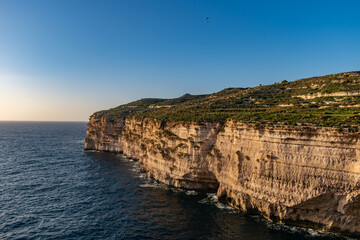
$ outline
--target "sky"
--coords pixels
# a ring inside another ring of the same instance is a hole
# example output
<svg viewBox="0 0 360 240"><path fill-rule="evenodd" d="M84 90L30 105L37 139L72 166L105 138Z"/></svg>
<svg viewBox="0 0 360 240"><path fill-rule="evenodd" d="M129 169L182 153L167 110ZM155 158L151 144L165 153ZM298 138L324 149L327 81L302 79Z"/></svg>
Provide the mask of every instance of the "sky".
<svg viewBox="0 0 360 240"><path fill-rule="evenodd" d="M305 0L295 1L165 0L0 0L0 120L35 121L86 121L93 112L113 107L146 97L175 98L187 93L194 94L213 93L229 87L249 87L270 84L284 80L292 80L341 72L360 70L360 1Z"/></svg>

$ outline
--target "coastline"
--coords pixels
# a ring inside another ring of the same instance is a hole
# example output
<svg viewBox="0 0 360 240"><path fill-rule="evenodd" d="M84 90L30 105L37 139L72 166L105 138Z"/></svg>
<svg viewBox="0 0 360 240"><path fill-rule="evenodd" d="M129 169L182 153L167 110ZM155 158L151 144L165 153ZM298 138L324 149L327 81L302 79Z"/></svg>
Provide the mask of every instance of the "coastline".
<svg viewBox="0 0 360 240"><path fill-rule="evenodd" d="M358 134L337 132L328 128L294 127L257 129L248 125L229 121L224 125L213 123L201 124L157 121L152 119L120 118L108 117L94 114L89 120L85 149L115 152L120 152L130 157L137 159L141 168L148 176L171 186L193 189L217 188L217 197L250 214L258 214L272 220L299 226L305 226L340 233L350 236L359 236L358 204L360 197L358 188L360 176L357 154L359 153Z"/></svg>

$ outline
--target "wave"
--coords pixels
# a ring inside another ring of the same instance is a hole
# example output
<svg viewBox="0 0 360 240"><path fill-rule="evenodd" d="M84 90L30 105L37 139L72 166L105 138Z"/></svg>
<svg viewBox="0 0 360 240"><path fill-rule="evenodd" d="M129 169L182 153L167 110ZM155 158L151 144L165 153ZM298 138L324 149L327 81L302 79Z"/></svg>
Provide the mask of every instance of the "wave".
<svg viewBox="0 0 360 240"><path fill-rule="evenodd" d="M85 150L85 152L95 152L99 153L103 151L95 150Z"/></svg>
<svg viewBox="0 0 360 240"><path fill-rule="evenodd" d="M281 231L283 231L293 233L300 234L304 236L307 238L313 239L324 238L338 239L339 235L335 233L327 232L320 230L296 226L293 226L282 223L276 222L271 222L268 220L260 216L249 216L254 219L258 222L261 222L265 224L267 228L274 230ZM341 239L348 240L352 240L353 238L342 236L341 235Z"/></svg>
<svg viewBox="0 0 360 240"><path fill-rule="evenodd" d="M169 188L165 185L157 182L149 182L151 181L138 185L141 187L144 188L156 188L163 189L167 189Z"/></svg>
<svg viewBox="0 0 360 240"><path fill-rule="evenodd" d="M195 191L193 190L192 190L185 191L185 194L188 195L195 195L199 194Z"/></svg>
<svg viewBox="0 0 360 240"><path fill-rule="evenodd" d="M199 201L199 203L203 204L207 204L212 205L218 208L218 209L227 210L233 212L238 212L237 209L234 208L226 204L221 203L218 199L216 193L207 193L207 197Z"/></svg>

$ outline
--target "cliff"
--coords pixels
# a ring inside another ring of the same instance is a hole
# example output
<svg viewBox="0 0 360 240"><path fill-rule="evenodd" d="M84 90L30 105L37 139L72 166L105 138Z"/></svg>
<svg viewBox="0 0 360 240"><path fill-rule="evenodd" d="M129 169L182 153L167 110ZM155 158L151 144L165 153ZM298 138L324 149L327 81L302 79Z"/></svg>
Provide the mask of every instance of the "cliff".
<svg viewBox="0 0 360 240"><path fill-rule="evenodd" d="M229 120L225 124L215 123L200 124L179 122L169 122L145 118L139 119L132 117L113 117L93 114L88 125L85 149L120 152L138 160L142 169L148 176L175 187L194 188L217 188L218 197L249 213L258 213L270 219L294 224L314 227L332 231L338 231L352 235L360 235L360 146L358 133L342 133L330 128L278 126L261 126L239 123Z"/></svg>
<svg viewBox="0 0 360 240"><path fill-rule="evenodd" d="M143 171L147 172L148 176L175 187L192 188L215 188L219 198L249 213L261 214L268 219L360 236L360 100L360 72L349 72L298 80L293 82L282 81L271 85L252 88L229 88L216 93L204 95L194 95L186 94L176 99L160 99L156 98L144 99L93 114L88 125L85 149L105 151L120 152L138 160Z"/></svg>

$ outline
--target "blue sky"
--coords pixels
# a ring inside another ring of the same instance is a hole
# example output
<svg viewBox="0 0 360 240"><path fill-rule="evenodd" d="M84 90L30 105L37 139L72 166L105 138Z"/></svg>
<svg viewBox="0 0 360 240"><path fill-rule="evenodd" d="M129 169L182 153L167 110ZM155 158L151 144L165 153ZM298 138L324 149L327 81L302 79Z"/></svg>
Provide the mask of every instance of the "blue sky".
<svg viewBox="0 0 360 240"><path fill-rule="evenodd" d="M290 80L347 71L359 70L360 54L360 1L295 1L157 0L100 1L86 0L0 0L0 120L70 120L85 121L95 111L112 107L145 97L173 98L187 93L196 94L216 92L226 87L250 87L260 84L269 84L286 79ZM205 22L206 17L210 17L209 23Z"/></svg>

